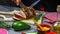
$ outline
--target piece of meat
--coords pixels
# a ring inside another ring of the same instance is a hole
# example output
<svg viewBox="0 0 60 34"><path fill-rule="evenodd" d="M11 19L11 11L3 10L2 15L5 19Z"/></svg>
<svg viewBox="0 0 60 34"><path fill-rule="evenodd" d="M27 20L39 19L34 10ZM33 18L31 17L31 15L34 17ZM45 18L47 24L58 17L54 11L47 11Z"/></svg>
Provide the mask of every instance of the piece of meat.
<svg viewBox="0 0 60 34"><path fill-rule="evenodd" d="M23 14L14 14L14 17L13 18L17 20L20 20L27 19L21 15Z"/></svg>
<svg viewBox="0 0 60 34"><path fill-rule="evenodd" d="M27 15L26 14L28 13L26 13L21 10L20 9L20 14L16 13L14 13L14 17L13 18L17 20L22 20L28 18L26 17Z"/></svg>
<svg viewBox="0 0 60 34"><path fill-rule="evenodd" d="M48 19L46 19L43 21L50 23L54 23L56 21L52 21Z"/></svg>
<svg viewBox="0 0 60 34"><path fill-rule="evenodd" d="M24 8L21 8L20 13L14 13L14 17L13 18L17 20L22 20L31 18L37 15L36 14L36 13L34 9L33 8L28 10L31 10L29 11ZM30 14L30 12L31 12L31 13Z"/></svg>
<svg viewBox="0 0 60 34"><path fill-rule="evenodd" d="M43 16L49 20L46 21L50 20L55 22L57 19L57 12L52 12L47 14L45 16Z"/></svg>

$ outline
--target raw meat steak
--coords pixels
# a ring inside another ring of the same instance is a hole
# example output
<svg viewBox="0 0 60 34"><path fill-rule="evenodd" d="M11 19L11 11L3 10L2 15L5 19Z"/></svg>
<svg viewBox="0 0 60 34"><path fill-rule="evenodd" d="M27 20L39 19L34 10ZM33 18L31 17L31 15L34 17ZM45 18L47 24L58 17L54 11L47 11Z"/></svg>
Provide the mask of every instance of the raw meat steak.
<svg viewBox="0 0 60 34"><path fill-rule="evenodd" d="M48 21L51 22L51 21L54 22L57 20L57 12L52 12L47 14L45 16L43 16L49 20L45 20L48 22Z"/></svg>
<svg viewBox="0 0 60 34"><path fill-rule="evenodd" d="M56 21L48 20L50 19L46 19L43 21L50 23L54 23Z"/></svg>

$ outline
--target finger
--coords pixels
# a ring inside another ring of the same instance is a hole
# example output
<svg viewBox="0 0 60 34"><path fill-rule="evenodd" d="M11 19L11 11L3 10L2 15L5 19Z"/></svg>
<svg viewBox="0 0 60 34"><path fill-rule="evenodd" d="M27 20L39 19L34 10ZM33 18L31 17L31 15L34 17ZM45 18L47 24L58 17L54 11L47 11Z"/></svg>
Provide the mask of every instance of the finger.
<svg viewBox="0 0 60 34"><path fill-rule="evenodd" d="M12 0L17 6L20 5L21 1L22 0Z"/></svg>
<svg viewBox="0 0 60 34"><path fill-rule="evenodd" d="M16 4L17 6L20 5L20 0L16 0Z"/></svg>

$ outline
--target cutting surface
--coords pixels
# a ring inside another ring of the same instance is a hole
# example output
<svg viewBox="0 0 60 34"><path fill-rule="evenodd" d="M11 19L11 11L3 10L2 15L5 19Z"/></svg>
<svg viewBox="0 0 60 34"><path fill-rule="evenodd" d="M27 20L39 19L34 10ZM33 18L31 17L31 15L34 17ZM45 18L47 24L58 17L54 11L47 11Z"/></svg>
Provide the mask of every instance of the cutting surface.
<svg viewBox="0 0 60 34"><path fill-rule="evenodd" d="M14 10L19 10L21 9L16 7L12 7L4 6L0 5L0 11L8 12L9 11L10 12ZM28 24L32 27L31 28L30 30L26 30L23 32L36 32L37 30L36 31L36 26L31 24ZM8 34L19 34L23 31L16 32L18 31L14 31L14 29L10 28L12 29L8 30ZM13 22L6 22L7 24L12 25ZM12 16L6 15L4 15L8 18ZM50 26L50 24L43 21L45 24L49 24ZM0 20L1 22L1 18Z"/></svg>

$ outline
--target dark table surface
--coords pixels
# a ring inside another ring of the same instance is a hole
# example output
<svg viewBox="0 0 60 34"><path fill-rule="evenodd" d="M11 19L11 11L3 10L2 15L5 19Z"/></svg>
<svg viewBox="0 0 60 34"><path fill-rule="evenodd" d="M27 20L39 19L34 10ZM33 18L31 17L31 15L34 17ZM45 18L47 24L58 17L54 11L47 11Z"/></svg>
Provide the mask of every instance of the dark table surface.
<svg viewBox="0 0 60 34"><path fill-rule="evenodd" d="M53 12L55 12L58 4L59 5L60 5L60 1L59 3L60 0L39 0L41 1L35 6L33 7L36 9L40 10L41 7L44 7L46 11ZM0 0L0 5L4 5L16 7L20 7L15 5L17 4L15 4L10 0ZM33 2L38 1L36 0L22 0L22 1L26 6L30 6Z"/></svg>

